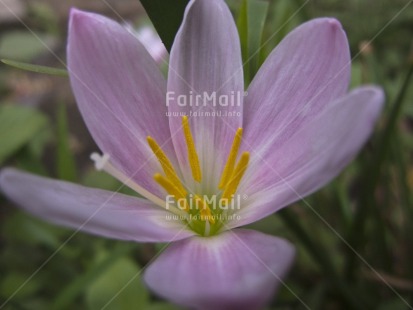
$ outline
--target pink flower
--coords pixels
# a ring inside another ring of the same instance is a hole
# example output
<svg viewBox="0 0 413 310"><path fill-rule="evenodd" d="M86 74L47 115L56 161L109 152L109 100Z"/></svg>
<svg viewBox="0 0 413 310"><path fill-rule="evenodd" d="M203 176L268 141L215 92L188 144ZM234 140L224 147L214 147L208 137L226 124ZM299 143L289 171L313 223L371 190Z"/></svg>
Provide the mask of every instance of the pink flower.
<svg viewBox="0 0 413 310"><path fill-rule="evenodd" d="M166 61L166 57L168 53L161 39L155 30L151 26L145 25L137 29L135 29L133 25L125 22L124 26L127 30L137 38L147 50L148 52L154 59L159 65Z"/></svg>
<svg viewBox="0 0 413 310"><path fill-rule="evenodd" d="M289 34L269 56L249 87L247 97L236 95L244 91L241 55L238 35L230 12L223 0L192 0L187 7L183 23L177 35L171 51L168 79L164 79L156 64L140 42L119 24L99 15L73 10L70 19L68 52L68 66L71 84L81 112L88 127L104 156L93 154L97 168L106 171L136 190L144 198L137 198L48 179L9 169L2 170L0 182L2 191L25 210L46 220L106 237L143 242L174 242L147 268L144 278L149 287L162 296L178 304L199 309L256 309L266 304L273 295L291 264L294 256L294 249L287 241L251 230L236 228L256 221L317 190L331 180L351 161L370 135L383 104L383 93L379 88L371 86L362 87L347 93L350 74L350 56L346 36L337 20L330 18L320 18L305 23ZM218 198L212 204L208 198Z"/></svg>

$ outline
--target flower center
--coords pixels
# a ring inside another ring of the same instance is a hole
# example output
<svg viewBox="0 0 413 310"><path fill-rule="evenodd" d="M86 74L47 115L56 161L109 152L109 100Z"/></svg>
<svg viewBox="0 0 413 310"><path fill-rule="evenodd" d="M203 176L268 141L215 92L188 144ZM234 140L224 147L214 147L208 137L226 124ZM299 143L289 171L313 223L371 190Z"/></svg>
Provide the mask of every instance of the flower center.
<svg viewBox="0 0 413 310"><path fill-rule="evenodd" d="M192 230L201 235L208 236L212 234L216 234L224 225L228 218L239 205L240 200L233 197L236 192L249 163L249 152L242 153L237 164L236 162L242 136L242 128L239 128L236 132L230 152L219 183L219 191L214 195L203 196L199 193L192 192L189 187L184 184L178 176L171 162L161 148L153 138L149 136L146 138L151 149L157 158L162 168L164 175L157 173L154 176L155 181L167 192L167 208L171 205L183 211L188 215L185 219ZM182 116L182 124L187 150L187 157L192 174L193 180L198 183L202 183L202 172L192 133L189 124L187 116Z"/></svg>
<svg viewBox="0 0 413 310"><path fill-rule="evenodd" d="M223 170L218 187L217 193L213 195L201 195L204 193L196 193L191 190L191 186L188 186L182 182L171 162L160 146L152 137L148 136L147 141L152 151L156 157L164 173L154 173L154 180L168 193L164 200L144 189L127 176L112 165L108 154L100 155L94 152L91 156L97 170L102 170L113 176L124 184L155 204L171 212L180 219L186 222L191 229L200 235L207 236L217 234L240 206L240 196L233 197L248 166L250 154L244 151L236 163L242 137L242 128L237 129L228 158ZM187 150L187 157L193 180L201 185L202 179L202 173L199 159L187 116L182 116L182 124Z"/></svg>

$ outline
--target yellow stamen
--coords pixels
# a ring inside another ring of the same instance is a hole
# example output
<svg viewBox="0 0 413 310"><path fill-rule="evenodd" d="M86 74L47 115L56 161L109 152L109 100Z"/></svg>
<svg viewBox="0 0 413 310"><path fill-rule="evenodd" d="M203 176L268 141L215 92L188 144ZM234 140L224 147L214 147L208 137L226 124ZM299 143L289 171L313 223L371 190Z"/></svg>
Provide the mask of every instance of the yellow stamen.
<svg viewBox="0 0 413 310"><path fill-rule="evenodd" d="M219 187L220 189L224 189L224 188L229 181L230 177L231 177L234 170L236 160L239 148L241 143L242 133L242 128L238 128L234 137L233 143L230 152L220 180Z"/></svg>
<svg viewBox="0 0 413 310"><path fill-rule="evenodd" d="M215 222L215 221L214 217L213 217L210 209L203 199L198 196L199 195L194 195L194 198L196 202L200 204L200 208L201 220L203 221L207 221L212 224L216 223Z"/></svg>
<svg viewBox="0 0 413 310"><path fill-rule="evenodd" d="M172 164L166 155L162 150L161 148L157 143L152 137L148 136L147 139L149 145L153 152L157 158L163 170L167 177L179 190L186 197L187 193L180 180Z"/></svg>
<svg viewBox="0 0 413 310"><path fill-rule="evenodd" d="M221 198L223 202L228 202L232 197L232 196L236 191L249 163L249 156L250 158L249 152L245 152L241 155L240 159L237 164L229 182L228 182Z"/></svg>
<svg viewBox="0 0 413 310"><path fill-rule="evenodd" d="M188 153L188 158L192 172L192 175L195 181L200 182L201 180L201 170L198 157L196 150L195 145L192 134L190 128L187 116L183 116L182 119L182 124L186 141Z"/></svg>
<svg viewBox="0 0 413 310"><path fill-rule="evenodd" d="M158 173L154 175L154 177L155 181L163 187L168 194L174 196L175 200L178 201L179 199L179 202L184 201L184 204L183 209L187 211L189 209L186 198L186 193L183 192L177 187L168 179L161 175L161 174Z"/></svg>
<svg viewBox="0 0 413 310"><path fill-rule="evenodd" d="M111 164L110 159L110 155L106 154L101 155L97 153L91 154L91 159L95 162L95 166L98 171L104 171L135 191L150 201L159 206L177 215L182 216L189 218L187 213L172 206L170 207L166 204L164 199L161 199L148 191L134 182L131 178L127 176L121 171Z"/></svg>

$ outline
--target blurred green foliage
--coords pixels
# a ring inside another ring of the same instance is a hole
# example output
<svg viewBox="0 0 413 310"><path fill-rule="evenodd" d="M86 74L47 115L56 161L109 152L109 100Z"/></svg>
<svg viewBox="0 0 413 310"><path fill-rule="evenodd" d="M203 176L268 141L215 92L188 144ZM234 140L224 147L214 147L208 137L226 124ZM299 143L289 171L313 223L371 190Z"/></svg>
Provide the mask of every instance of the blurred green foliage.
<svg viewBox="0 0 413 310"><path fill-rule="evenodd" d="M168 51L170 51L172 45L175 37L175 35L179 28L182 21L186 5L188 4L189 0L177 0L173 1L165 0L141 0L141 4L145 9L163 42Z"/></svg>
<svg viewBox="0 0 413 310"><path fill-rule="evenodd" d="M335 16L341 21L349 39L353 58L352 87L368 83L381 84L385 90L387 97L385 110L374 135L357 159L333 182L322 190L278 214L251 225L255 229L290 239L298 248L297 262L286 282L291 291L283 287L270 309L305 309L292 291L311 309L409 309L413 303L413 139L413 90L411 78L413 59L412 43L413 25L413 6L410 1L309 0L228 0L240 33L246 83L250 82L265 58L287 33L300 23L319 16ZM0 309L163 309L179 309L152 295L142 283L140 276L144 268L163 246L122 243L71 231L42 222L13 208L11 203L0 196ZM46 109L21 102L28 99L21 94L25 73L18 72L18 88L11 82L17 70L1 65L0 70L0 164L16 166L36 173L73 181L90 186L129 193L117 181L85 164L85 155L76 151L72 138L78 126L65 106L55 102L63 102L59 94L44 96L43 101L51 102ZM52 60L47 66L61 68L61 63L53 62L54 55L29 31L16 22L16 29L0 29L0 57L25 62L36 62L45 58ZM60 23L49 5L45 2L40 5L31 5L25 21L45 43L58 42L64 50L66 22ZM143 1L150 17L164 29L160 7L151 8L148 1ZM172 43L173 31L166 32L165 42Z"/></svg>
<svg viewBox="0 0 413 310"><path fill-rule="evenodd" d="M1 164L23 146L28 144L33 138L39 134L39 132L47 126L48 119L42 114L34 109L6 103L2 103L0 107L0 141L1 145L0 154L0 164Z"/></svg>

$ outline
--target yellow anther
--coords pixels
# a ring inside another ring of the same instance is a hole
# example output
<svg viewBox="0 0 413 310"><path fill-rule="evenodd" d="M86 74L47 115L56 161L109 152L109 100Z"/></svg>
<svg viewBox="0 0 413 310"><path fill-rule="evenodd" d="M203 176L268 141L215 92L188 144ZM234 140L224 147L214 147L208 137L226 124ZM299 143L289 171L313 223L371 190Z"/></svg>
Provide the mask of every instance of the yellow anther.
<svg viewBox="0 0 413 310"><path fill-rule="evenodd" d="M163 170L167 177L183 194L184 196L188 195L173 167L170 161L166 155L158 144L152 137L148 136L147 139L149 145L153 153L154 153L158 160Z"/></svg>
<svg viewBox="0 0 413 310"><path fill-rule="evenodd" d="M174 196L175 200L180 203L182 201L184 202L183 209L187 211L189 209L186 198L186 193L183 192L171 182L171 181L160 174L155 174L154 177L155 181L163 187L168 194Z"/></svg>
<svg viewBox="0 0 413 310"><path fill-rule="evenodd" d="M196 205L200 207L201 220L203 221L207 221L207 219L209 223L214 224L215 222L215 220L208 205L206 204L204 200L197 195L194 195L194 198L196 202Z"/></svg>
<svg viewBox="0 0 413 310"><path fill-rule="evenodd" d="M241 155L240 159L237 164L231 177L229 182L228 182L221 198L224 203L229 201L234 193L235 193L244 174L248 165L250 156L249 152L245 152Z"/></svg>
<svg viewBox="0 0 413 310"><path fill-rule="evenodd" d="M241 143L242 133L243 132L242 128L238 128L234 137L233 143L230 152L220 180L219 187L220 189L224 189L230 178L231 177L234 170L236 160L239 148Z"/></svg>
<svg viewBox="0 0 413 310"><path fill-rule="evenodd" d="M183 116L182 119L182 124L186 141L188 153L188 158L192 172L192 175L195 181L200 182L201 180L201 170L199 162L199 159L196 150L195 145L189 124L187 116Z"/></svg>

